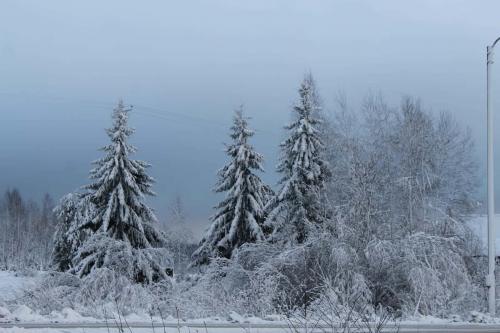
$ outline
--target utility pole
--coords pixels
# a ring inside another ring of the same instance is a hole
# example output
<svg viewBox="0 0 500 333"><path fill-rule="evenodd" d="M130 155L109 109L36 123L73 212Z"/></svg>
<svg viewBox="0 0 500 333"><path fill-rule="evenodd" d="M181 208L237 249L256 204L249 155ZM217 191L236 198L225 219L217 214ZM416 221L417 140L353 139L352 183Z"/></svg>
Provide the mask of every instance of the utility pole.
<svg viewBox="0 0 500 333"><path fill-rule="evenodd" d="M493 138L493 112L491 108L491 66L493 63L493 50L500 38L498 38L492 45L487 47L487 194L488 226L488 275L486 278L486 284L488 288L488 307L490 315L494 316L496 312L496 298L495 263L496 256L495 241L495 224L494 189L494 161Z"/></svg>

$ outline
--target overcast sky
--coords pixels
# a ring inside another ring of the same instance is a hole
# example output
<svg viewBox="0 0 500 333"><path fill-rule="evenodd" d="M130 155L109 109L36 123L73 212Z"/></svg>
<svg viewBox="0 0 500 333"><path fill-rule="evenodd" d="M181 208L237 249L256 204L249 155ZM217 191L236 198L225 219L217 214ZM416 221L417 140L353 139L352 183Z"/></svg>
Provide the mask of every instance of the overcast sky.
<svg viewBox="0 0 500 333"><path fill-rule="evenodd" d="M370 92L382 92L390 102L397 104L402 95L420 96L424 105L436 111L449 110L463 124L471 127L478 147L478 157L484 167L485 153L485 49L500 33L500 0L338 1L208 0L202 1L133 1L1 0L0 5L0 192L10 187L18 187L25 196L37 199L46 191L56 198L86 183L91 161L101 156L97 148L107 143L104 128L109 126L111 109L119 98L135 106L130 124L138 130L132 141L139 149L138 157L153 163L151 173L157 180L155 190L159 195L150 202L163 219L173 194L182 195L192 220L205 227L213 204L220 198L211 193L216 171L225 163L223 148L233 109L243 103L257 133L253 144L266 158L266 181L274 184L277 147L300 81L306 71L313 71L327 107L333 105L334 96L341 90L354 105ZM494 71L496 95L500 97L500 50ZM495 139L500 157L500 101L498 97L496 124L499 132ZM497 189L500 190L500 158L497 159Z"/></svg>

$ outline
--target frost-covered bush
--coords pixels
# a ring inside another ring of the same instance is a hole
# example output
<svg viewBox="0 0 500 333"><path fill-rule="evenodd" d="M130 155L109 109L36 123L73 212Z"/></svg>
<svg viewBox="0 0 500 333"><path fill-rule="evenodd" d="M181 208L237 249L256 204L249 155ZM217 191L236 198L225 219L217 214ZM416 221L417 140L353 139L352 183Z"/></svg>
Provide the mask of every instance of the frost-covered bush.
<svg viewBox="0 0 500 333"><path fill-rule="evenodd" d="M443 316L447 314L464 312L469 308L477 308L481 303L479 288L472 282L460 250L456 244L457 239L431 235L420 232L398 240L388 241L390 240L372 241L366 249L366 256L368 263L368 272L373 288L377 294L377 301L384 305L401 308L406 314L418 314Z"/></svg>
<svg viewBox="0 0 500 333"><path fill-rule="evenodd" d="M251 277L249 272L233 261L222 258L218 258L211 261L202 274L191 276L191 278L177 284L172 301L172 306L178 308L182 316L193 317L222 316L227 316L232 310L243 314L248 313L252 313L253 304L249 301L250 281Z"/></svg>
<svg viewBox="0 0 500 333"><path fill-rule="evenodd" d="M265 263L257 269L257 273L275 280L275 292L273 300L273 305L279 312L288 313L301 309L306 312L311 304L323 294L325 280L334 281L338 288L344 293L358 292L362 292L365 296L362 301L370 302L370 293L365 283L362 275L357 272L360 262L358 257L354 250L346 244L326 233L317 236L305 244L285 250Z"/></svg>
<svg viewBox="0 0 500 333"><path fill-rule="evenodd" d="M322 285L320 287L322 292L318 293L318 298L311 303L311 312L316 316L325 320L327 316L331 321L344 322L349 316L370 314L374 312L371 303L371 292L369 288L368 283L362 274L349 271L345 273L340 273L337 277L329 278L325 278Z"/></svg>
<svg viewBox="0 0 500 333"><path fill-rule="evenodd" d="M119 313L123 315L134 313L146 313L155 312L160 302L170 297L172 290L171 280L163 280L153 285L145 285L139 284L112 270L105 268L99 268L82 278L69 273L52 272L47 274L36 287L27 290L22 298L16 301L18 305L25 305L41 314L46 315L54 311L61 311L67 307L77 311L81 314L98 318L114 313Z"/></svg>
<svg viewBox="0 0 500 333"><path fill-rule="evenodd" d="M81 277L83 277L97 270L104 268L115 271L119 275L126 277L127 279L141 283L155 283L172 275L172 264L170 252L163 248L133 248L130 243L108 237L106 234L95 234L86 241L79 249L74 261L74 267L71 271Z"/></svg>
<svg viewBox="0 0 500 333"><path fill-rule="evenodd" d="M113 270L102 268L94 271L82 279L81 286L76 292L75 297L76 301L91 315L102 315L103 310L109 312L119 312L123 314L136 313L149 313L155 305L156 299L152 288L136 283L125 276L118 274ZM163 280L155 285L155 291L159 290L166 295L170 294L172 286L169 280Z"/></svg>
<svg viewBox="0 0 500 333"><path fill-rule="evenodd" d="M42 279L38 285L31 289L27 290L22 298L17 302L36 310L41 314L48 314L54 311L60 311L65 308L76 308L78 305L74 297L75 292L78 291L81 286L81 280L73 274L57 272L50 272Z"/></svg>
<svg viewBox="0 0 500 333"><path fill-rule="evenodd" d="M254 270L263 264L268 260L280 254L281 252L281 248L275 244L267 242L261 242L257 243L247 243L238 248L233 255L233 260L235 261L245 269L248 270Z"/></svg>
<svg viewBox="0 0 500 333"><path fill-rule="evenodd" d="M325 233L315 237L305 244L284 249L274 243L264 243L246 244L238 249L231 260L225 259L214 260L202 273L191 280L191 284L173 292L181 298L176 302L191 305L188 309L184 308L180 311L187 316L228 315L232 310L242 314L259 316L263 317L270 314L283 314L294 317L297 313L309 316L321 307L325 296L335 292L339 306L354 306L372 310L371 301L372 297L367 280L359 271L360 260L355 251L346 244Z"/></svg>
<svg viewBox="0 0 500 333"><path fill-rule="evenodd" d="M233 259L215 258L207 265L203 269L200 273L188 275L174 283L171 298L162 303L168 307L163 312L175 315L177 310L182 318L196 318L212 316L220 316L228 318L231 312L236 312L242 315L264 317L268 315L278 313L275 302L278 291L278 279L273 270L259 269L272 258L263 256L258 259L257 254L277 254L276 249L265 243L258 243L245 245L237 250Z"/></svg>

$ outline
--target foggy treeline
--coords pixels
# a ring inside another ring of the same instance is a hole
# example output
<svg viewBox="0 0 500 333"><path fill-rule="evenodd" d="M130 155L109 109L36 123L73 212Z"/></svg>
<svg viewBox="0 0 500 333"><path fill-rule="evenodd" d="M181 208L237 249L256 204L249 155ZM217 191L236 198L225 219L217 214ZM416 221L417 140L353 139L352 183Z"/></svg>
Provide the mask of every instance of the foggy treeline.
<svg viewBox="0 0 500 333"><path fill-rule="evenodd" d="M56 220L53 211L55 205L54 201L50 195L46 194L40 202L25 199L17 189L12 189L6 191L0 201L0 266L2 270L15 270L38 269L44 270L48 268L51 260L51 255L53 248L53 237L56 224Z"/></svg>
<svg viewBox="0 0 500 333"><path fill-rule="evenodd" d="M0 270L19 270L23 271L36 270L46 270L51 268L51 264L54 245L54 234L56 229L57 219L54 210L56 203L50 194L45 194L40 201L25 198L17 188L6 190L0 200ZM187 215L181 196L177 195L168 204L168 212L166 218L162 219L159 227L169 235L176 235L168 239L174 261L178 271L183 271L188 264L190 255L196 247L196 241L192 231L188 226Z"/></svg>

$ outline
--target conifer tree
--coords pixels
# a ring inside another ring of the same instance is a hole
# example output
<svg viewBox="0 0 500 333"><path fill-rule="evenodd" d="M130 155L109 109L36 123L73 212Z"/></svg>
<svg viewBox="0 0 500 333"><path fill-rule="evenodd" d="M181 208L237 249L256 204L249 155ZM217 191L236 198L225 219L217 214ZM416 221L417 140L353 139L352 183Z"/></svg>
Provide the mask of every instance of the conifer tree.
<svg viewBox="0 0 500 333"><path fill-rule="evenodd" d="M248 128L248 120L240 108L235 114L230 136L233 142L225 149L231 161L218 172L219 179L215 187L214 192L226 192L226 198L215 207L217 211L211 219L212 223L206 235L202 240L198 249L193 255L194 264L204 264L214 257L221 257L230 258L234 250L243 244L264 240L264 236L261 226L263 219L263 210L269 189L253 171L263 171L262 166L263 157L255 151L253 147L248 143L249 138L253 136L254 132Z"/></svg>
<svg viewBox="0 0 500 333"><path fill-rule="evenodd" d="M323 157L323 145L319 128L321 123L319 116L316 92L311 75L305 77L299 89L300 100L293 109L292 122L284 127L290 135L281 144L281 158L277 170L282 176L279 183L281 187L277 193L268 203L265 209L268 215L266 225L270 225L273 230L271 237L272 241L287 243L303 243L311 232L315 230L325 219L325 214L321 202L326 181L331 174Z"/></svg>
<svg viewBox="0 0 500 333"><path fill-rule="evenodd" d="M96 181L85 188L90 192L90 200L95 206L95 215L85 226L95 232L102 231L112 238L129 242L135 248L145 248L158 245L163 238L153 225L157 220L153 210L144 203L144 195L155 195L152 190L153 178L146 174L146 168L151 166L143 161L130 159L130 155L136 152L136 148L127 143L128 138L134 133L133 129L128 127L128 116L131 109L125 107L121 100L113 113L113 126L106 130L112 144L101 148L107 155L93 163L97 166L90 173L90 178Z"/></svg>
<svg viewBox="0 0 500 333"><path fill-rule="evenodd" d="M164 238L154 225L157 220L153 211L144 202L145 195L155 195L151 188L154 181L145 171L150 166L145 162L131 159L130 155L136 152L136 148L128 144L127 140L134 132L127 124L130 109L125 107L121 100L113 113L113 126L106 131L112 143L102 149L107 155L95 162L96 167L90 172L90 178L95 181L84 188L88 193L89 200L93 206L93 213L91 217L84 220L79 228L85 230L90 230L92 234L79 250L75 258L75 266L74 271L81 276L89 274L94 269L113 262L121 262L121 258L110 258L110 256L131 256L128 260L133 269L127 270L137 282L148 282L160 280L166 276L165 266L158 262L159 252L150 250L162 247L164 243Z"/></svg>

